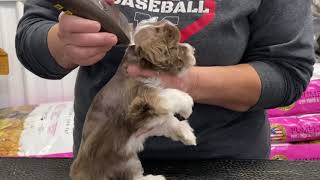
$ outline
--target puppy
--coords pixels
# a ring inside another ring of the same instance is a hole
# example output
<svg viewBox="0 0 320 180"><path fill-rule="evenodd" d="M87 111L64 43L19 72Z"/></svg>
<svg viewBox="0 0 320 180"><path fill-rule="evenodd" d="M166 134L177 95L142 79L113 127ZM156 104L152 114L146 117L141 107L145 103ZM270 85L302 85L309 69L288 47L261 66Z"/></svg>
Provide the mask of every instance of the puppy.
<svg viewBox="0 0 320 180"><path fill-rule="evenodd" d="M133 78L129 77L126 70L129 64L134 64L138 65L142 68L149 69L178 76L195 64L194 49L189 44L179 43L180 35L179 29L168 21L152 22L154 21L147 21L139 24L133 34L133 44L128 47L120 65L114 76L98 93L95 97L88 111L84 125L81 143L78 154L73 163L70 170L70 175L73 180L165 180L164 176L144 175L143 168L137 154L143 150L143 144L148 137L155 136L164 136L170 138L175 141L179 141L187 145L196 145L196 138L187 120L180 121L173 115L178 114L186 120L191 114L193 106L193 99L187 94L181 91L174 89L168 89L161 87L160 82L157 78Z"/></svg>

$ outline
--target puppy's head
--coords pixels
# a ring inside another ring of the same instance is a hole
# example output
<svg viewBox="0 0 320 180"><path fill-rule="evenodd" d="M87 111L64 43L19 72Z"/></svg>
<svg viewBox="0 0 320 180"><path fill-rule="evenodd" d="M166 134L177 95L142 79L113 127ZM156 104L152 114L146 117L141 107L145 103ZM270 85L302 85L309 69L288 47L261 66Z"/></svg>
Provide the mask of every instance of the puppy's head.
<svg viewBox="0 0 320 180"><path fill-rule="evenodd" d="M195 64L194 49L191 45L184 43L179 43L180 37L180 31L175 25L168 21L164 20L158 22L150 21L146 21L139 24L136 29L133 38L135 46L135 53L140 59L140 65L144 68L146 68L160 71L164 71L168 73L177 74L189 68Z"/></svg>

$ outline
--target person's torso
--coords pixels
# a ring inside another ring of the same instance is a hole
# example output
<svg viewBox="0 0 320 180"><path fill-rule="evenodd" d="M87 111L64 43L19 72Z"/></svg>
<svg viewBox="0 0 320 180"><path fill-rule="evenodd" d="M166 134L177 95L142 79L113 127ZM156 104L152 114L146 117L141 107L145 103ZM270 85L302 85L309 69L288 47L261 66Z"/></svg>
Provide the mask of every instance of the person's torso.
<svg viewBox="0 0 320 180"><path fill-rule="evenodd" d="M115 3L127 17L130 22L136 25L143 20L151 18L157 18L158 21L165 19L170 21L178 26L181 31L181 42L188 42L196 48L197 65L231 65L239 63L246 49L246 44L249 37L249 28L250 24L248 17L252 14L256 12L262 0L116 0Z"/></svg>
<svg viewBox="0 0 320 180"><path fill-rule="evenodd" d="M223 66L239 64L244 61L242 58L246 50L247 43L250 36L250 23L249 16L256 12L262 0L161 0L116 0L115 3L128 18L130 22L136 24L143 20L156 16L157 20L166 19L177 25L181 31L182 38L181 41L189 43L196 48L195 54L197 61L197 65L204 66ZM216 157L223 156L228 157L235 156L242 157L246 156L250 157L247 153L252 150L251 157L258 158L266 155L269 151L268 132L268 124L265 120L264 112L239 113L219 107L200 104L195 104L194 111L190 119L190 124L195 130L196 135L198 139L198 146L194 147L188 147L161 137L151 138L146 144L145 153L146 157L154 156L165 157L178 156L185 157L208 157L206 156ZM95 95L112 77L115 72L122 57L125 49L121 48L113 48L103 60L95 65L88 67L81 67L78 76L75 93L75 109L76 115L75 130L75 139L76 147L81 136L81 130L85 116L91 101ZM170 152L171 156L169 154L160 152ZM196 151L196 155L191 153ZM259 141L260 145L255 144ZM235 147L239 149L231 149Z"/></svg>

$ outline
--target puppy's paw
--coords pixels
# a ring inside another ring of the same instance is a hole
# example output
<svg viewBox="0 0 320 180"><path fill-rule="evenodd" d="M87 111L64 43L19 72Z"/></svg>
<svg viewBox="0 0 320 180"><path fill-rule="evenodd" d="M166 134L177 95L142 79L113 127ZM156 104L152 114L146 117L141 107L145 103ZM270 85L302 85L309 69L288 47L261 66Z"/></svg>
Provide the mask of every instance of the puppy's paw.
<svg viewBox="0 0 320 180"><path fill-rule="evenodd" d="M182 51L181 55L182 54L186 56L183 58L188 69L190 66L194 66L196 64L196 60L194 55L195 53L195 48L188 43L180 43L180 48Z"/></svg>
<svg viewBox="0 0 320 180"><path fill-rule="evenodd" d="M184 119L188 119L192 113L193 111L193 107L194 103L192 97L186 93L182 92L180 95L180 98L179 98L181 105L180 111L178 112Z"/></svg>
<svg viewBox="0 0 320 180"><path fill-rule="evenodd" d="M192 113L193 111L193 107L194 103L192 97L188 94L182 91L175 89L164 89L160 94L160 96L164 97L167 103L166 106L171 112L176 113L183 117L184 119L188 119Z"/></svg>
<svg viewBox="0 0 320 180"><path fill-rule="evenodd" d="M179 112L178 113L179 115L185 119L188 119L191 115L193 111L192 106L185 106L187 107L183 109Z"/></svg>
<svg viewBox="0 0 320 180"><path fill-rule="evenodd" d="M148 175L143 177L142 176L141 180L166 180L166 178L164 176L160 175Z"/></svg>
<svg viewBox="0 0 320 180"><path fill-rule="evenodd" d="M177 129L176 135L177 135L179 140L186 145L192 145L196 146L197 145L196 140L196 136L194 135L192 127L189 124L187 120L179 122L179 127Z"/></svg>

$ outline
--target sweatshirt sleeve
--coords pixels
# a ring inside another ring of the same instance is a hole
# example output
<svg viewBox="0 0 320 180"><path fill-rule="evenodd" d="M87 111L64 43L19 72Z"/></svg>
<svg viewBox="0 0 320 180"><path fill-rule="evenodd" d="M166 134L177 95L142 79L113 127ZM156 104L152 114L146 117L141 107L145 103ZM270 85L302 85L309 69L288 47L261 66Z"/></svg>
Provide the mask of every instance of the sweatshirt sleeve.
<svg viewBox="0 0 320 180"><path fill-rule="evenodd" d="M47 38L48 32L51 27L58 22L58 18L59 14L54 8L49 0L26 0L24 8L24 13L23 17L19 21L17 29L16 40L15 39L17 57L24 67L40 77L47 79L61 79L66 75L72 70L67 70L60 66L54 59L50 53L47 42Z"/></svg>
<svg viewBox="0 0 320 180"><path fill-rule="evenodd" d="M311 0L262 0L259 8L254 14L250 15L249 22L251 25L251 35L248 44L248 48L244 56L245 61L249 63L257 72L261 80L262 86L261 96L257 103L251 110L267 109L289 105L299 99L309 83L313 72L313 66L315 62L313 43L313 33L311 9Z"/></svg>

